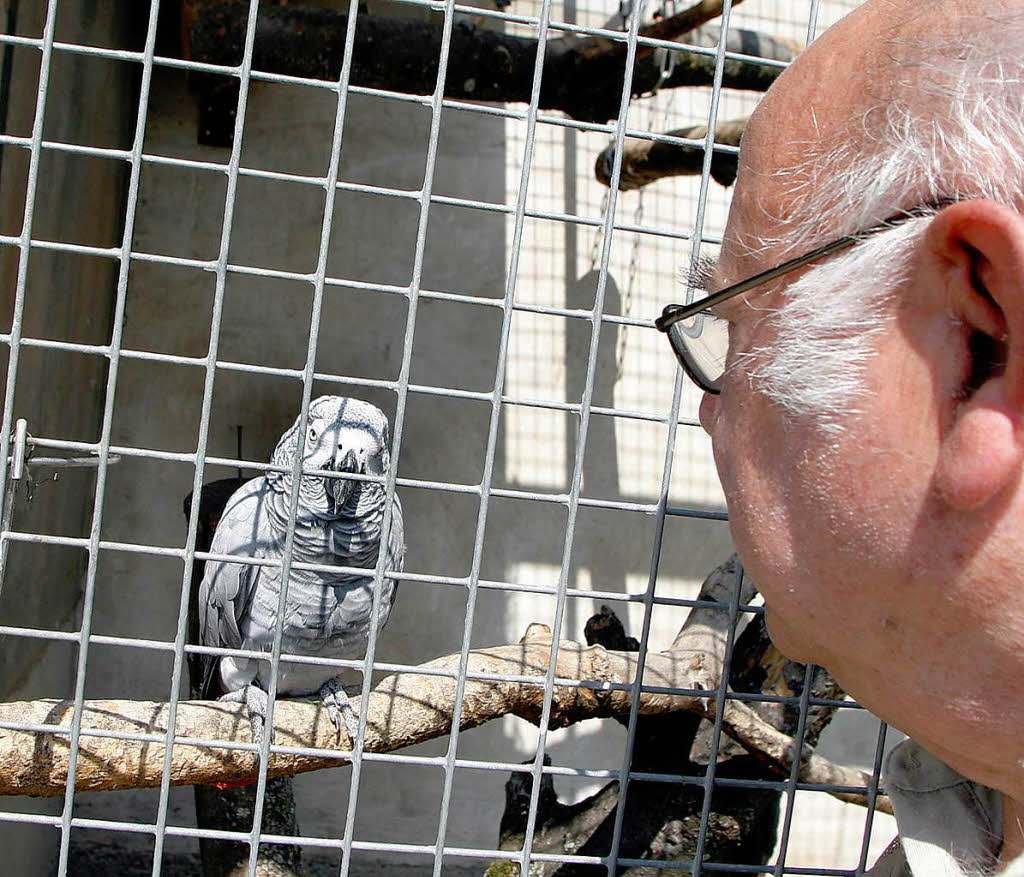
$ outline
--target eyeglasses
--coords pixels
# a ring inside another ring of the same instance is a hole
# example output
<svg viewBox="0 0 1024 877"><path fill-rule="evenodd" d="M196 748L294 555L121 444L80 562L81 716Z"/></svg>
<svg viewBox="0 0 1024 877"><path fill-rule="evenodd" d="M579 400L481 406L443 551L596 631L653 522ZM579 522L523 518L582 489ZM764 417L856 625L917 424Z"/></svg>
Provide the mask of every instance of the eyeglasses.
<svg viewBox="0 0 1024 877"><path fill-rule="evenodd" d="M952 201L944 201L903 210L881 222L839 238L688 305L668 304L654 324L658 330L667 334L673 352L686 373L705 392L716 394L720 392L718 384L724 372L728 346L728 322L707 311L721 303L806 265L818 261L916 217L929 215Z"/></svg>

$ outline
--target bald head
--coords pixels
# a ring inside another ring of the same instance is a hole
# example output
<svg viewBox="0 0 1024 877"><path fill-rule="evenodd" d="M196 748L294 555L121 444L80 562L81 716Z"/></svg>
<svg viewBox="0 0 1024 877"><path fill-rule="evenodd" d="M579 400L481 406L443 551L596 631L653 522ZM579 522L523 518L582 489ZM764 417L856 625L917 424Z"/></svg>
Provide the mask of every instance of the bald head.
<svg viewBox="0 0 1024 877"><path fill-rule="evenodd" d="M774 84L751 119L743 139L739 171L722 260L722 282L736 281L769 265L914 207L983 198L1024 212L1024 0L980 4L953 0L869 0L814 42ZM901 228L902 247L888 234L864 251L833 259L787 289L787 307L778 310L779 340L758 373L767 391L790 411L822 414L820 398L827 398L837 417L850 409L860 378L857 366L870 356L871 330L906 270L917 238L927 223L927 216ZM821 308L815 296L825 277L814 278L815 271L831 272L827 287L847 292L830 308ZM864 268L843 262L866 257L869 276L859 283ZM806 374L806 394L793 374ZM835 338L849 339L850 349L841 349Z"/></svg>
<svg viewBox="0 0 1024 877"><path fill-rule="evenodd" d="M1004 201L1022 187L999 192L970 179L972 167L993 178L1005 173L1006 158L1023 152L1019 121L1024 93L1024 0L976 4L953 0L869 0L817 39L776 82L753 115L744 138L737 193L741 202L751 187L742 185L745 177L771 175L779 184L777 195L758 207L790 227L779 234L795 248L807 246L807 237L823 231L821 218L835 208L849 223L847 231L892 214L893 208L968 194ZM844 172L853 162L872 167L855 186ZM816 189L813 205L791 194Z"/></svg>
<svg viewBox="0 0 1024 877"><path fill-rule="evenodd" d="M856 699L926 744L965 774L1024 799L1020 718L1024 713L1024 674L1024 242L1024 2L872 0L807 49L770 90L748 127L716 282L725 285L779 266L787 257L874 225L873 234L725 302L714 315L729 321L727 359L715 395L706 395L700 407L729 506L730 528L741 558L763 593L771 633L786 654L826 665ZM970 691L961 711L950 709L948 691Z"/></svg>

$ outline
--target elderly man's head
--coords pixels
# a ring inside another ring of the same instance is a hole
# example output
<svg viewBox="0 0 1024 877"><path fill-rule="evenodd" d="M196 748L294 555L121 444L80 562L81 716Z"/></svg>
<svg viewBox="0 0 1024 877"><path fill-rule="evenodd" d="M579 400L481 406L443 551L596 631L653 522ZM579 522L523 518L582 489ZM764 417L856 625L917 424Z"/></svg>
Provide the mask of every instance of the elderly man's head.
<svg viewBox="0 0 1024 877"><path fill-rule="evenodd" d="M935 207L857 245L720 306L730 325L730 354L718 396L706 396L700 413L713 442L739 553L764 593L771 632L790 655L825 663L853 694L975 778L999 786L988 762L970 764L958 742L972 733L984 737L1006 763L1024 758L1019 715L1001 708L995 691L1024 705L1024 280L1024 0L981 4L950 0L872 0L823 36L782 76L761 104L744 137L737 187L716 278L717 287L745 278L822 243L923 204Z"/></svg>
<svg viewBox="0 0 1024 877"><path fill-rule="evenodd" d="M730 229L737 270L794 255L839 234L850 233L903 209L953 200L984 198L1021 209L1024 199L1024 9L1017 4L915 1L870 3L828 33L783 78L756 113L745 140L745 160L736 205L737 221ZM844 415L855 409L881 310L909 270L915 247L929 222L922 218L851 252L823 262L786 290L788 307L775 315L780 338L754 370L764 391L794 413L812 413L828 428L840 429ZM838 290L824 307L817 294L822 287Z"/></svg>

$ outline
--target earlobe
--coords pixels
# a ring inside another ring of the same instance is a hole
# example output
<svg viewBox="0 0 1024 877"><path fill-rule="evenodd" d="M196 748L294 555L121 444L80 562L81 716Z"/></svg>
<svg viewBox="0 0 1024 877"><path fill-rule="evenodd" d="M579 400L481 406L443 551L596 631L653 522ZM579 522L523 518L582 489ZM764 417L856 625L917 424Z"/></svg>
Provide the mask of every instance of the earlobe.
<svg viewBox="0 0 1024 877"><path fill-rule="evenodd" d="M982 506L1018 482L1024 460L1024 448L1018 427L1018 419L995 400L988 400L991 387L985 387L960 409L950 432L944 438L940 446L934 481L937 492L950 507L960 511L966 511Z"/></svg>

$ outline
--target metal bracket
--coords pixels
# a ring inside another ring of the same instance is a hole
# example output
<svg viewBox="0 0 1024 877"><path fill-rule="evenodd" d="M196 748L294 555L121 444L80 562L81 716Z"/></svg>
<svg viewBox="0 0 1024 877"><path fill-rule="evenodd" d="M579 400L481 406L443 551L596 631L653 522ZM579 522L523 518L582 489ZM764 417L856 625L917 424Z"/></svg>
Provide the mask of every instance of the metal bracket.
<svg viewBox="0 0 1024 877"><path fill-rule="evenodd" d="M27 423L26 419L17 419L12 440L12 453L10 458L10 472L5 487L0 535L0 594L3 588L10 542L8 536L12 525L15 497L18 484L25 479L26 473L27 442L28 436Z"/></svg>
<svg viewBox="0 0 1024 877"><path fill-rule="evenodd" d="M11 532L17 489L20 484L25 483L27 501L31 502L37 482L32 473L32 467L75 468L94 468L100 465L100 456L76 457L33 457L34 445L25 419L17 419L12 437L10 454L5 458L10 471L4 490L2 517L0 521L0 594L4 584L10 540L7 535ZM119 463L120 457L116 455L107 455L108 464ZM58 481L58 473L54 473L52 481Z"/></svg>

